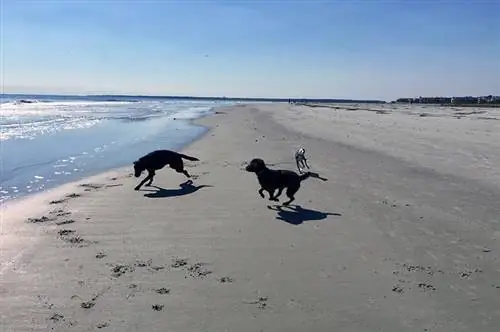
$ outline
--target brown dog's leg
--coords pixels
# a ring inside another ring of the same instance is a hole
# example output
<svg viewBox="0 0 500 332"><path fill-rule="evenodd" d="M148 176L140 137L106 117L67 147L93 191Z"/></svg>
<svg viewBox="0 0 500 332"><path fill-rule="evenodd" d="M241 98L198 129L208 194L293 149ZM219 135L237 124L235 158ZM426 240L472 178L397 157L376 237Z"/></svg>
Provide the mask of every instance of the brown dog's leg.
<svg viewBox="0 0 500 332"><path fill-rule="evenodd" d="M262 198L265 198L264 191L264 190L262 187L261 190L260 188L258 192L259 194Z"/></svg>

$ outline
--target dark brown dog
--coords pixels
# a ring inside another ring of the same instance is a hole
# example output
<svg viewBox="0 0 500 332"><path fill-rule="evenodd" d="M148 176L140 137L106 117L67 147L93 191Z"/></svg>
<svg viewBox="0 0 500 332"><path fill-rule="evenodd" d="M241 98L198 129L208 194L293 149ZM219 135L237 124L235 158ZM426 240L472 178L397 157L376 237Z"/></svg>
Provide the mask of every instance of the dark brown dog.
<svg viewBox="0 0 500 332"><path fill-rule="evenodd" d="M262 198L265 198L263 191L269 192L269 200L274 201L279 201L278 198L286 187L286 194L289 199L288 201L283 203L283 205L288 205L295 200L294 195L296 194L300 187L301 182L309 177L315 177L327 182L327 179L320 177L317 173L309 172L299 175L293 171L285 170L273 170L268 168L263 160L259 158L254 158L245 168L246 171L256 173L261 188L258 192ZM274 193L277 188L279 190L275 196Z"/></svg>
<svg viewBox="0 0 500 332"><path fill-rule="evenodd" d="M182 173L189 178L192 176L184 169L183 158L192 161L199 161L199 159L169 150L156 150L140 158L134 162L134 171L135 177L139 177L145 169L148 171L147 177L142 180L134 189L139 190L143 184L150 180L145 186L151 186L156 170L162 169L164 166L168 165L178 173Z"/></svg>

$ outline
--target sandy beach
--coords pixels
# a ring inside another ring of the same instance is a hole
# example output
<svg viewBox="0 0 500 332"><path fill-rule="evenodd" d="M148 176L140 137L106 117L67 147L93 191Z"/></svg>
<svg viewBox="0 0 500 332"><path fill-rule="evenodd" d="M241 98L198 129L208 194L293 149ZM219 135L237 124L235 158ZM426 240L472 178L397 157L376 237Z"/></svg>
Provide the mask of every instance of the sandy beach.
<svg viewBox="0 0 500 332"><path fill-rule="evenodd" d="M223 107L214 115L196 121L212 130L183 151L201 160L186 163L193 182L169 169L158 171L154 184L139 191L132 190L139 180L131 176L132 166L79 181L2 207L0 286L0 332L41 331L454 331L497 331L500 321L500 111L424 107L418 108L402 105L360 106L355 111L340 107L272 104ZM312 178L305 181L290 208L280 208L259 196L256 175L244 171L245 164L254 157L261 157L273 168L295 169L294 151L300 146L305 147L312 170L329 179L325 182Z"/></svg>

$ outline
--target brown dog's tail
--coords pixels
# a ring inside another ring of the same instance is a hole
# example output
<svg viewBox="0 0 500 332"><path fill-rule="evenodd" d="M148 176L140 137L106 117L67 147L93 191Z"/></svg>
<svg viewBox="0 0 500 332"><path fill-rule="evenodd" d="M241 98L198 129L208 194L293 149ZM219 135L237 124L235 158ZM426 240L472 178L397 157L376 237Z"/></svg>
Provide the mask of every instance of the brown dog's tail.
<svg viewBox="0 0 500 332"><path fill-rule="evenodd" d="M179 157L180 156L185 159L192 161L199 161L199 159L197 158L186 155L179 153Z"/></svg>
<svg viewBox="0 0 500 332"><path fill-rule="evenodd" d="M328 179L321 177L318 173L312 172L308 172L301 174L299 177L300 181L306 180L307 178L312 177L320 179L320 180L327 181Z"/></svg>

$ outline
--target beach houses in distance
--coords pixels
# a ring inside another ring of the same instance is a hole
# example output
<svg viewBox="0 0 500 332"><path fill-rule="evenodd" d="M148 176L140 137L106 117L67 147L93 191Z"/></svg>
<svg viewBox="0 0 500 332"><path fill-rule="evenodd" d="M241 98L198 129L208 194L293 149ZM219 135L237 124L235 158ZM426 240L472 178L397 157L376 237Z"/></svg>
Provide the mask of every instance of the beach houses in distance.
<svg viewBox="0 0 500 332"><path fill-rule="evenodd" d="M453 105L475 105L479 104L494 105L500 105L500 96L487 95L489 96L473 96L451 97L429 97L407 98L400 98L395 101L395 103L425 104Z"/></svg>

